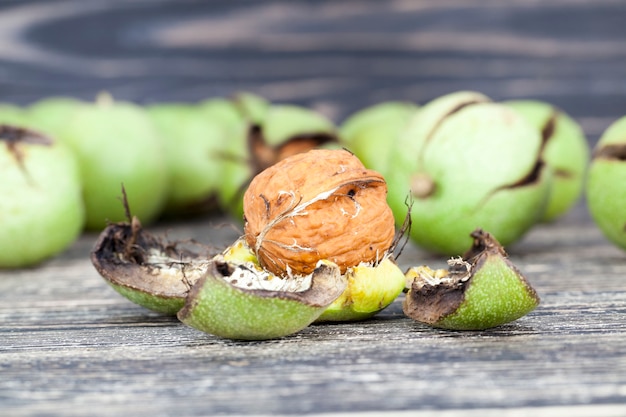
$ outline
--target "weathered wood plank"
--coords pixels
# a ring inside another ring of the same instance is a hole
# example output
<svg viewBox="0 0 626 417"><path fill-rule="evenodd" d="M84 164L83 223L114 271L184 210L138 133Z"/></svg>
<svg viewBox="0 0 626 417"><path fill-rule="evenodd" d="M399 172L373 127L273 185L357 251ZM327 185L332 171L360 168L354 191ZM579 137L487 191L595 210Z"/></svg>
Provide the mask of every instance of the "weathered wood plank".
<svg viewBox="0 0 626 417"><path fill-rule="evenodd" d="M626 327L626 282L618 277L626 268L625 257L610 246L590 223L582 223L576 234L566 221L536 228L511 254L542 296L542 305L534 312L515 323L485 332L451 332L431 329L403 317L399 300L375 319L361 323L312 326L291 337L271 342L234 342L215 338L133 305L115 294L95 272L86 257L94 236L85 236L67 256L30 271L0 273L0 365L3 377L0 383L0 404L20 416L38 412L44 403L61 415L99 414L109 416L126 409L136 415L202 415L206 413L273 413L282 414L310 412L500 407L505 408L583 404L626 404L626 343L622 342ZM402 256L404 265L439 260L412 247ZM196 224L188 228L199 236L226 231Z"/></svg>

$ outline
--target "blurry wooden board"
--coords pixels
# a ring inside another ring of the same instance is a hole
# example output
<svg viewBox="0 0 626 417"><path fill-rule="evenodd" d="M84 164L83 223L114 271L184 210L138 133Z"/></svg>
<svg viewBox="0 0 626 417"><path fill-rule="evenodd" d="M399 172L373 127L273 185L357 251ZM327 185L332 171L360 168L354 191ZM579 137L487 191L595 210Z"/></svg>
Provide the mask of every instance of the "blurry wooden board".
<svg viewBox="0 0 626 417"><path fill-rule="evenodd" d="M535 98L553 102L581 121L587 132L593 139L615 118L626 112L625 92L626 50L623 21L626 14L626 3L616 0L557 0L548 2L480 0L408 1L294 1L290 2L126 0L98 1L71 0L50 2L13 0L0 3L0 93L3 101L28 103L47 95L71 95L91 100L100 90L109 90L115 97L141 102L168 101L192 101L249 90L277 101L286 101L322 108L339 121L356 109L384 100L409 100L421 103L440 95L460 89L476 89L496 99Z"/></svg>
<svg viewBox="0 0 626 417"><path fill-rule="evenodd" d="M235 342L212 337L134 305L117 295L96 273L87 257L96 235L86 234L64 255L33 269L0 272L0 415L5 416L169 416L233 414L281 415L395 411L399 415L448 415L457 409L472 415L626 415L626 255L608 243L591 222L582 203L571 214L553 224L539 225L508 252L542 297L542 305L530 315L507 326L483 332L447 332L422 326L402 316L401 298L373 320L359 323L312 326L289 338L266 342ZM144 103L160 101L194 101L249 90L275 100L312 106L328 113L337 123L353 111L378 101L402 99L422 103L439 95L461 89L480 90L498 100L531 97L557 104L581 122L592 144L611 121L626 113L626 3L618 1L425 1L296 1L292 2L100 1L5 1L0 6L0 101L26 104L50 95L70 95L88 99L104 88L119 98ZM223 247L238 237L228 218L216 217L203 220L155 226L154 230ZM410 246L400 259L401 267L424 263L441 266L445 260Z"/></svg>

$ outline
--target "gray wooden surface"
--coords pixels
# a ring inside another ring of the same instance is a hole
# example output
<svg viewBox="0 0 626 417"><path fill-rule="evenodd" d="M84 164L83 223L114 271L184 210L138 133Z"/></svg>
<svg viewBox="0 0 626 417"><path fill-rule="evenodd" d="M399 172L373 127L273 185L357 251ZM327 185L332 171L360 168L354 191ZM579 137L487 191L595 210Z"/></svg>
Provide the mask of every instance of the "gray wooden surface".
<svg viewBox="0 0 626 417"><path fill-rule="evenodd" d="M451 332L427 328L402 316L401 298L373 320L353 324L314 325L286 339L264 342L236 342L215 338L132 304L112 291L91 266L87 255L97 235L86 234L66 253L36 268L0 272L0 416L159 416L324 414L328 416L355 413L430 416L625 416L626 412L626 254L609 244L590 220L583 202L556 223L539 225L508 251L543 299L540 308L515 323L484 332ZM458 89L477 89L497 99L531 97L554 102L580 121L592 145L609 123L626 112L626 3L621 1L426 1L214 2L136 1L5 1L0 6L0 100L24 105L44 96L66 94L88 99L104 88L118 97L142 103L177 100L192 101L246 89L280 101L312 106L326 112L338 122L354 110L382 100L407 99L420 103ZM187 222L159 224L151 230L222 246L238 237L228 218L216 217ZM443 265L445 260L409 246L400 259L402 268L418 264Z"/></svg>

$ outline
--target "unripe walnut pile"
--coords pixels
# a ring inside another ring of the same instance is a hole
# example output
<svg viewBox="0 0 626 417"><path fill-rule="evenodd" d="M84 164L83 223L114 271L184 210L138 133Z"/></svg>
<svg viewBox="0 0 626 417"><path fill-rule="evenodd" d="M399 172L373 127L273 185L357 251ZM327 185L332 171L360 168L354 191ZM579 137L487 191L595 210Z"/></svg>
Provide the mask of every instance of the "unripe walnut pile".
<svg viewBox="0 0 626 417"><path fill-rule="evenodd" d="M386 201L387 187L384 179L379 173L366 169L354 155L344 150L314 150L289 157L258 174L252 181L244 196L245 238L248 244L254 251L263 267L276 275L303 275L311 273L319 260L328 259L338 264L343 274L347 268L363 263L374 263L381 260L389 250L394 238L394 217Z"/></svg>

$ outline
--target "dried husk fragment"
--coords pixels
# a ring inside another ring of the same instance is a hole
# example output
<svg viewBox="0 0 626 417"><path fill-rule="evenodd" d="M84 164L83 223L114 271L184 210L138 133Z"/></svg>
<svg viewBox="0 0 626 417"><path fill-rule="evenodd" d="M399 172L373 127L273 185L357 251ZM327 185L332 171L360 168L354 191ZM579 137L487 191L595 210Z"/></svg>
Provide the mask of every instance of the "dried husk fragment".
<svg viewBox="0 0 626 417"><path fill-rule="evenodd" d="M386 201L387 186L380 173L366 169L354 155L344 150L325 150L321 149L295 155L285 159L265 170L254 178L244 196L245 236L247 242L256 254L262 267L277 275L310 274L319 260L327 259L339 265L342 274L350 267L365 262L377 262L383 258L392 244L395 232L393 215Z"/></svg>
<svg viewBox="0 0 626 417"><path fill-rule="evenodd" d="M91 261L98 272L116 291L134 303L157 312L174 315L183 307L185 299L191 287L208 269L211 258L208 250L195 252L181 246L177 243L167 242L151 234L142 228L138 219L134 217L130 222L113 223L106 227L99 237L91 253Z"/></svg>

